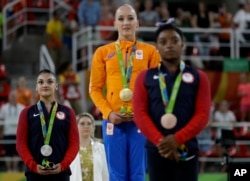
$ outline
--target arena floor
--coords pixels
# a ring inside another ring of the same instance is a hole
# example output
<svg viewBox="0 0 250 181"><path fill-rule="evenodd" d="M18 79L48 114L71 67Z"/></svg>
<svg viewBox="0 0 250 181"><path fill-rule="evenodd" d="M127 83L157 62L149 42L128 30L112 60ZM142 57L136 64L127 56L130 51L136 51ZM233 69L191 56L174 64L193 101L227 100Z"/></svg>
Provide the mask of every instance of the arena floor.
<svg viewBox="0 0 250 181"><path fill-rule="evenodd" d="M199 177L199 181L226 181L226 174L214 173L203 173L205 174L200 174ZM24 181L26 180L23 173L22 172L18 173L7 173L1 172L0 175L0 181ZM149 179L145 180L148 181L149 181Z"/></svg>

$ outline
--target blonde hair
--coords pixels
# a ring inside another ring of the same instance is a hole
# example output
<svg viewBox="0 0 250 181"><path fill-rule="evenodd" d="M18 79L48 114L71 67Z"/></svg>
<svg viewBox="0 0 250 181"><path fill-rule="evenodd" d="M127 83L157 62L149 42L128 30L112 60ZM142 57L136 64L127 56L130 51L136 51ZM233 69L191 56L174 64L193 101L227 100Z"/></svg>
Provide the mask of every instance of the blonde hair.
<svg viewBox="0 0 250 181"><path fill-rule="evenodd" d="M82 113L81 113L77 115L77 120L76 118L77 122L78 123L81 118L84 117L88 117L91 121L94 126L95 120L94 118L90 113L84 112Z"/></svg>
<svg viewBox="0 0 250 181"><path fill-rule="evenodd" d="M95 120L93 116L89 113L85 112L78 114L76 118L77 123L79 123L80 119L84 117L86 117L90 119L92 124L93 129L93 133L91 134L91 138L94 139L95 139L95 135L94 137L95 131Z"/></svg>

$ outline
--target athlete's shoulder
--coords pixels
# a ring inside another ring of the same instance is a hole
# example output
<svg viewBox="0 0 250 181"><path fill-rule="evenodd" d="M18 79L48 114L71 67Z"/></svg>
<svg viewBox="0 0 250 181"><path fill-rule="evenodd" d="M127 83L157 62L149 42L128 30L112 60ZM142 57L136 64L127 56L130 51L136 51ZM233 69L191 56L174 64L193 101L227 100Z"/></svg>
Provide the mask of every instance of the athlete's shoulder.
<svg viewBox="0 0 250 181"><path fill-rule="evenodd" d="M115 42L111 42L111 43L101 45L96 49L100 51L110 49L114 49L115 48L114 44L115 46Z"/></svg>
<svg viewBox="0 0 250 181"><path fill-rule="evenodd" d="M195 80L204 81L208 82L206 81L208 81L208 77L206 73L206 72L203 71L203 70L195 68L189 65L186 65L186 67L184 71L184 76L190 75L194 76Z"/></svg>
<svg viewBox="0 0 250 181"><path fill-rule="evenodd" d="M100 147L104 146L103 145L103 143L101 142L102 141L95 138L95 140L93 140L94 145L96 145Z"/></svg>
<svg viewBox="0 0 250 181"><path fill-rule="evenodd" d="M140 41L138 41L138 46L142 47L146 49L151 48L156 49L155 45L153 45L153 44Z"/></svg>
<svg viewBox="0 0 250 181"><path fill-rule="evenodd" d="M192 67L193 66L186 65L186 70L193 73L194 74L198 74L196 75L203 78L208 76L207 75L203 70Z"/></svg>
<svg viewBox="0 0 250 181"><path fill-rule="evenodd" d="M72 109L69 105L65 104L58 103L58 108L61 109L69 111Z"/></svg>
<svg viewBox="0 0 250 181"><path fill-rule="evenodd" d="M95 62L97 60L104 60L107 56L111 54L113 56L115 53L115 46L114 42L109 43L104 45L99 46L96 50L93 57L93 62Z"/></svg>

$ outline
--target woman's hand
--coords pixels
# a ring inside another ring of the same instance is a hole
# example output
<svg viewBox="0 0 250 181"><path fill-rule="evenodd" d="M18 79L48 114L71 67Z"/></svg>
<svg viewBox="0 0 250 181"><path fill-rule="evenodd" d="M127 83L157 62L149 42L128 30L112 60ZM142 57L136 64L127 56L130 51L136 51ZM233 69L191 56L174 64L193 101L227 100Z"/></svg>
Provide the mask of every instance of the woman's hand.
<svg viewBox="0 0 250 181"><path fill-rule="evenodd" d="M108 118L109 122L113 123L114 124L119 124L123 121L120 113L118 113L113 111L109 114Z"/></svg>
<svg viewBox="0 0 250 181"><path fill-rule="evenodd" d="M37 170L38 174L43 175L57 174L61 172L61 165L59 164L54 165L51 169L45 169L47 168L41 165L37 165Z"/></svg>
<svg viewBox="0 0 250 181"><path fill-rule="evenodd" d="M120 113L112 111L109 115L108 119L109 121L110 122L114 124L119 124L123 122L129 122L133 120L133 117L128 117L124 116Z"/></svg>
<svg viewBox="0 0 250 181"><path fill-rule="evenodd" d="M165 137L164 137L157 146L158 149L161 156L169 159L172 160L178 161L179 159L179 157L177 149L178 149L179 145L176 140L174 136L175 135L169 135Z"/></svg>

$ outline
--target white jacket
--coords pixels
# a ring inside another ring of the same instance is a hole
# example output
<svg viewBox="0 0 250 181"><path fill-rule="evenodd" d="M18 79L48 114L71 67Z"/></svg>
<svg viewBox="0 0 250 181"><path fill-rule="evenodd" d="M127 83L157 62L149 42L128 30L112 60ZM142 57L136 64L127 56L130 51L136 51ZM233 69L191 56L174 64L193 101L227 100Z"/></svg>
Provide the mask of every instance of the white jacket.
<svg viewBox="0 0 250 181"><path fill-rule="evenodd" d="M109 176L107 164L105 151L104 146L103 144L96 141L92 141L92 145L93 163L94 181L109 181ZM72 174L70 177L70 181L82 181L82 175L81 170L80 157L79 152L73 161L70 166Z"/></svg>

